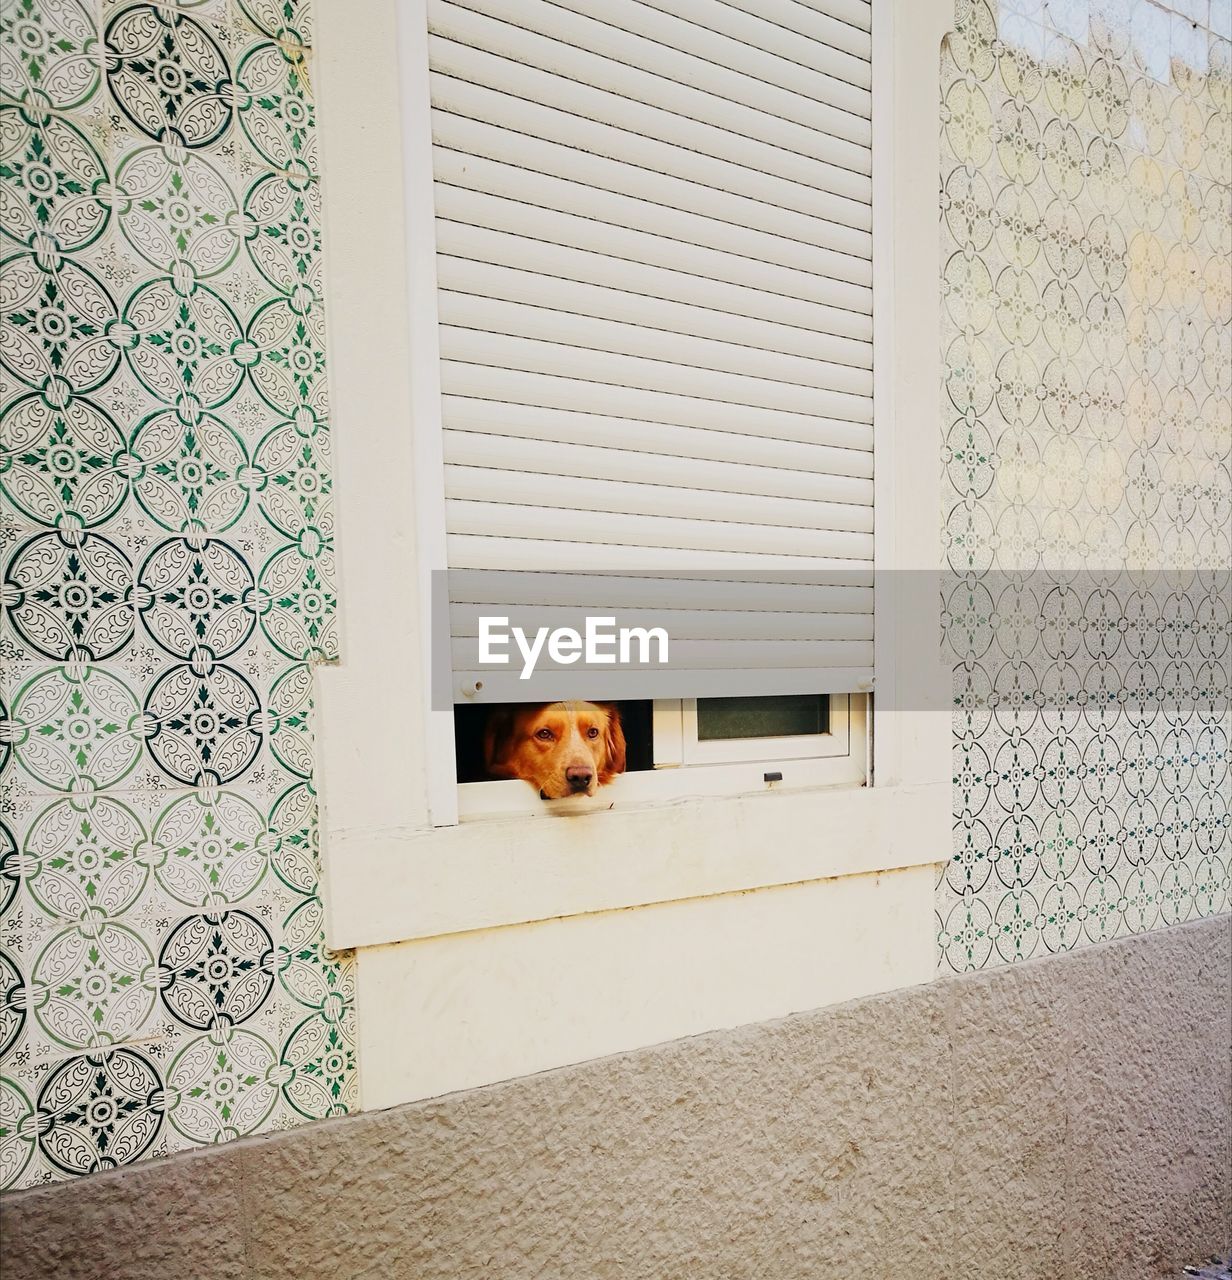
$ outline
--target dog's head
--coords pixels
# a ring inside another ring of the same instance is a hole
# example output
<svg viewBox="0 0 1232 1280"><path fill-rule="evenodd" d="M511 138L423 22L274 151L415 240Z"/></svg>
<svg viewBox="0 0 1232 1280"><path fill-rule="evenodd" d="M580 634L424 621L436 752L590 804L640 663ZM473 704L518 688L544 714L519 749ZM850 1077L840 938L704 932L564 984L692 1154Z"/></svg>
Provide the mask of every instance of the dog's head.
<svg viewBox="0 0 1232 1280"><path fill-rule="evenodd" d="M574 795L594 795L598 788L625 770L626 746L618 709L614 705L573 701L494 708L488 719L484 737L484 759L489 776L496 778L521 778L536 788L543 799L556 799Z"/></svg>

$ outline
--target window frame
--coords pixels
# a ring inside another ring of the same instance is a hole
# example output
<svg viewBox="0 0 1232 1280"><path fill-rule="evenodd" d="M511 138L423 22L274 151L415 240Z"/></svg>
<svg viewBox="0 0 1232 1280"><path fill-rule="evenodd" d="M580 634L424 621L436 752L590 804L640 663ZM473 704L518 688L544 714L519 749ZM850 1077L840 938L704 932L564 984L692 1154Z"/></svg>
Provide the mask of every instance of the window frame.
<svg viewBox="0 0 1232 1280"><path fill-rule="evenodd" d="M742 762L762 763L769 767L794 761L847 759L860 751L863 723L852 723L852 704L860 695L834 693L823 695L829 699L826 730L815 734L800 734L787 736L733 737L706 740L699 736L697 698L655 701L653 727L655 767L699 768L709 765Z"/></svg>
<svg viewBox="0 0 1232 1280"><path fill-rule="evenodd" d="M342 163L341 125L324 194L331 382L336 408L342 659L317 671L316 719L324 816L327 937L334 947L396 942L438 933L834 876L875 868L886 870L945 860L949 838L948 702L930 711L910 711L910 685L950 679L941 659L935 572L940 568L940 449L939 255L936 210L938 61L931 53L952 23L950 0L926 0L907 8L882 0L873 4L873 215L876 696L870 700L867 788L846 786L601 811L586 818L589 889L557 863L563 853L539 834L573 824L505 821L496 840L488 823L460 823L452 712L431 708L430 628L433 570L445 568L445 525L426 0L402 0L397 7L397 65L378 89L399 104L402 174L388 164L387 139L346 138L353 154ZM401 213L403 273L368 262L362 283L344 274L368 246L347 247L344 227L374 200L373 172L393 181ZM708 846L713 865L663 866L632 880L621 869L647 815L669 830L683 824ZM770 827L802 837L826 829L828 839L780 849L769 840L752 863L728 846L749 803ZM347 102L343 76L322 70L322 105ZM408 636L404 660L390 676L390 628ZM374 392L373 314L388 324L376 341L384 380ZM411 481L389 462L405 455L409 433ZM484 879L484 910L477 909L474 876ZM907 823L909 840L894 831L894 822Z"/></svg>
<svg viewBox="0 0 1232 1280"><path fill-rule="evenodd" d="M684 801L830 788L857 788L866 786L869 768L867 695L831 695L831 734L801 735L803 743L787 738L727 740L714 746L735 747L728 755L687 763L680 759L686 723L685 699L654 700L655 767L622 775L593 796L543 801L521 780L478 781L458 785L460 823L497 818L516 819L578 815L614 808L650 808ZM660 761L658 754L660 740L672 754ZM780 773L783 777L767 782L766 773ZM839 699L843 705L836 718L833 704ZM754 747L736 744L763 744L759 755ZM797 755L789 754L785 748L796 747Z"/></svg>

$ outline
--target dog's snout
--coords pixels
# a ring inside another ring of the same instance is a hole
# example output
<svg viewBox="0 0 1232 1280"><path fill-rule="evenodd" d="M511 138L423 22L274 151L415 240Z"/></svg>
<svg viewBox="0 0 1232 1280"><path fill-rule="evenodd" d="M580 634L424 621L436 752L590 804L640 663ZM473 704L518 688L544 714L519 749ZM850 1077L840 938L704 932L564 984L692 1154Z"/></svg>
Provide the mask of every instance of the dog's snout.
<svg viewBox="0 0 1232 1280"><path fill-rule="evenodd" d="M585 765L569 765L565 770L566 781L574 791L584 791L588 789L593 779L593 769Z"/></svg>

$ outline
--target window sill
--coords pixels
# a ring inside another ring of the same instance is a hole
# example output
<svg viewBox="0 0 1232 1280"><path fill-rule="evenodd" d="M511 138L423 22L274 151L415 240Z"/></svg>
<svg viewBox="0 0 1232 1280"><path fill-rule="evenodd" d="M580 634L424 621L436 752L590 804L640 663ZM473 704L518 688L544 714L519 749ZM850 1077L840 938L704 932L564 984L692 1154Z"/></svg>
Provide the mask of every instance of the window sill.
<svg viewBox="0 0 1232 1280"><path fill-rule="evenodd" d="M326 897L328 945L338 948L381 945L500 926L809 881L940 863L948 857L950 790L948 782L878 788L838 787L602 809L556 820L492 819L435 829L335 828L330 831L332 876Z"/></svg>
<svg viewBox="0 0 1232 1280"><path fill-rule="evenodd" d="M661 768L619 776L592 797L584 796L544 801L524 782L516 780L469 783L459 788L459 817L461 822L571 817L611 810L625 812L635 809L715 800L769 793L781 794L865 785L865 758L846 757L763 761ZM767 771L777 772L782 776L771 784L765 781Z"/></svg>

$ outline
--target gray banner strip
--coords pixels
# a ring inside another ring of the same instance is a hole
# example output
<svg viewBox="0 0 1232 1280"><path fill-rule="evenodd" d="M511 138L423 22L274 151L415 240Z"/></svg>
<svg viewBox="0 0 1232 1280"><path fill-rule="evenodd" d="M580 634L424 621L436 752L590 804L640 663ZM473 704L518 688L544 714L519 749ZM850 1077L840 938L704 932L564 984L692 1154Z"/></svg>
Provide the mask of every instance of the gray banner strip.
<svg viewBox="0 0 1232 1280"><path fill-rule="evenodd" d="M881 675L879 692L900 710L934 710L954 700L944 668L980 670L990 685L1015 677L1032 698L1150 700L1161 706L1200 697L1227 711L1232 576L1228 570L1140 573L1053 569L1031 573L872 573L864 569L806 574L573 574L457 570L433 574L433 705L440 710L458 702L548 701L563 698L654 698L723 696L764 693L865 691L872 688L875 628L894 625L900 669ZM910 671L914 650L936 652L939 631L942 671Z"/></svg>

